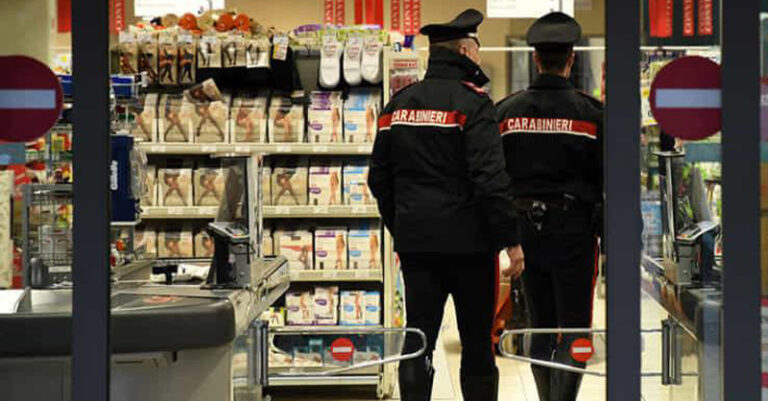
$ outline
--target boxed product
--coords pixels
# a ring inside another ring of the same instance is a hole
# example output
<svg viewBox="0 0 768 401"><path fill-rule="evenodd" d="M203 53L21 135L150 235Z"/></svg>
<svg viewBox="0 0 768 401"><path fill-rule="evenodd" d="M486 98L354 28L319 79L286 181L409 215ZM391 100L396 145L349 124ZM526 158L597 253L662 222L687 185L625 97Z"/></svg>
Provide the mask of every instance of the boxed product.
<svg viewBox="0 0 768 401"><path fill-rule="evenodd" d="M373 326L381 324L381 297L379 292L366 292L364 300L365 304L365 309L364 313L365 325L371 325Z"/></svg>
<svg viewBox="0 0 768 401"><path fill-rule="evenodd" d="M341 291L340 311L340 325L365 325L365 291Z"/></svg>
<svg viewBox="0 0 768 401"><path fill-rule="evenodd" d="M261 185L262 197L262 205L271 205L273 200L272 197L272 168L265 164L262 168L261 173L262 187Z"/></svg>
<svg viewBox="0 0 768 401"><path fill-rule="evenodd" d="M159 183L158 206L189 206L193 205L192 168L159 168L157 178Z"/></svg>
<svg viewBox="0 0 768 401"><path fill-rule="evenodd" d="M320 325L338 325L338 319L339 293L339 288L335 286L331 287L316 287L314 293L314 316L315 324Z"/></svg>
<svg viewBox="0 0 768 401"><path fill-rule="evenodd" d="M288 368L293 366L293 354L282 350L276 347L270 347L268 366L271 368Z"/></svg>
<svg viewBox="0 0 768 401"><path fill-rule="evenodd" d="M378 346L367 346L361 349L356 349L353 355L353 362L355 365L364 363L381 361L383 357L382 348Z"/></svg>
<svg viewBox="0 0 768 401"><path fill-rule="evenodd" d="M146 73L150 85L158 84L158 46L157 37L154 32L140 32L137 34L138 48L138 73Z"/></svg>
<svg viewBox="0 0 768 401"><path fill-rule="evenodd" d="M323 367L323 340L319 338L313 338L308 340L307 346L298 346L294 348L294 360L293 367Z"/></svg>
<svg viewBox="0 0 768 401"><path fill-rule="evenodd" d="M261 316L261 320L268 322L270 327L281 327L285 326L285 308L277 307L270 307L269 309L264 311Z"/></svg>
<svg viewBox="0 0 768 401"><path fill-rule="evenodd" d="M157 167L154 165L145 165L145 181L144 183L145 191L141 197L140 201L140 205L145 207L149 207L157 205L158 190L157 173Z"/></svg>
<svg viewBox="0 0 768 401"><path fill-rule="evenodd" d="M359 88L351 90L347 99L344 103L344 140L348 143L373 143L377 129L377 122L381 99L381 91L375 88Z"/></svg>
<svg viewBox="0 0 768 401"><path fill-rule="evenodd" d="M164 258L185 259L194 257L193 233L190 227L179 225L168 225L159 233L158 238L159 257Z"/></svg>
<svg viewBox="0 0 768 401"><path fill-rule="evenodd" d="M341 92L328 92L318 91L312 93L310 97L310 103L307 114L308 122L308 136L310 142L319 143L334 143L343 142L342 115L341 117L343 105Z"/></svg>
<svg viewBox="0 0 768 401"><path fill-rule="evenodd" d="M318 227L315 231L315 268L319 270L347 270L347 229L344 227Z"/></svg>
<svg viewBox="0 0 768 401"><path fill-rule="evenodd" d="M196 206L219 206L225 189L225 170L220 167L208 167L202 166L194 170L194 197Z"/></svg>
<svg viewBox="0 0 768 401"><path fill-rule="evenodd" d="M261 248L262 256L271 256L275 255L274 240L273 242L272 232L269 228L265 228L263 232L262 239Z"/></svg>
<svg viewBox="0 0 768 401"><path fill-rule="evenodd" d="M165 94L160 97L160 101L158 109L158 133L160 142L177 143L188 143L193 141L194 128L195 128L193 121L195 114L195 108L191 101L186 97L180 94Z"/></svg>
<svg viewBox="0 0 768 401"><path fill-rule="evenodd" d="M120 73L126 75L134 75L138 74L138 44L135 36L132 32L122 31L119 35L118 51L120 60Z"/></svg>
<svg viewBox="0 0 768 401"><path fill-rule="evenodd" d="M138 141L149 142L153 142L157 140L157 134L158 130L157 123L158 94L154 93L150 93L141 96L137 104L133 104L129 106L129 111L134 122L130 125L130 134Z"/></svg>
<svg viewBox="0 0 768 401"><path fill-rule="evenodd" d="M348 205L364 205L375 204L375 200L371 195L369 191L367 182L368 174L368 164L363 161L350 163L344 166L343 174L344 190L344 202Z"/></svg>
<svg viewBox="0 0 768 401"><path fill-rule="evenodd" d="M304 116L303 105L298 102L294 102L291 97L281 96L275 96L271 99L269 111L269 134L272 142L279 143L295 143L304 141L304 127L305 121Z"/></svg>
<svg viewBox="0 0 768 401"><path fill-rule="evenodd" d="M200 229L195 233L194 242L194 256L197 258L213 258L215 251L215 246L214 241L209 232L205 229Z"/></svg>
<svg viewBox="0 0 768 401"><path fill-rule="evenodd" d="M286 323L289 325L298 325L300 326L313 325L314 323L313 297L310 291L293 291L286 294Z"/></svg>
<svg viewBox="0 0 768 401"><path fill-rule="evenodd" d="M221 43L217 37L215 32L207 32L206 34L202 35L198 43L197 63L198 69L211 68L221 68L222 64Z"/></svg>
<svg viewBox="0 0 768 401"><path fill-rule="evenodd" d="M328 162L324 165L314 165L310 167L309 174L309 204L315 206L319 206L338 205L342 204L341 198L342 194L341 185L342 167L339 161Z"/></svg>
<svg viewBox="0 0 768 401"><path fill-rule="evenodd" d="M287 259L290 270L312 270L314 265L313 256L313 240L312 233L307 230L298 230L288 231L280 229L276 231L274 235L274 241L275 253L283 256Z"/></svg>
<svg viewBox="0 0 768 401"><path fill-rule="evenodd" d="M177 59L179 54L178 49L178 45L176 36L173 30L164 30L159 32L159 53L158 66L159 80L160 84L166 86L177 85L178 61Z"/></svg>
<svg viewBox="0 0 768 401"><path fill-rule="evenodd" d="M229 142L229 105L230 99L228 95L223 95L221 100L208 101L192 100L185 96L194 106L194 112L192 121L194 128L194 141L197 143L225 143Z"/></svg>
<svg viewBox="0 0 768 401"><path fill-rule="evenodd" d="M178 35L178 70L177 75L179 84L186 85L195 83L196 63L195 61L197 50L194 36L185 32L183 32Z"/></svg>
<svg viewBox="0 0 768 401"><path fill-rule="evenodd" d="M143 247L144 249L144 255L148 257L157 257L157 233L154 227L144 226L144 227L136 230L134 238L134 250L138 250Z"/></svg>
<svg viewBox="0 0 768 401"><path fill-rule="evenodd" d="M357 270L378 269L382 269L381 258L381 234L379 225L373 222L351 225L348 234L348 258L349 268Z"/></svg>
<svg viewBox="0 0 768 401"><path fill-rule="evenodd" d="M294 159L292 160L283 160L275 164L272 170L272 188L273 200L272 204L281 206L286 205L306 205L308 200L307 196L308 188L308 164L306 159Z"/></svg>
<svg viewBox="0 0 768 401"><path fill-rule="evenodd" d="M223 38L221 53L222 51L222 57L223 67L227 68L240 67L246 67L247 51L247 41L241 34L232 32L225 35Z"/></svg>
<svg viewBox="0 0 768 401"><path fill-rule="evenodd" d="M267 98L264 96L241 96L234 98L232 105L231 118L231 125L232 141L236 143L262 143L266 142L267 136Z"/></svg>

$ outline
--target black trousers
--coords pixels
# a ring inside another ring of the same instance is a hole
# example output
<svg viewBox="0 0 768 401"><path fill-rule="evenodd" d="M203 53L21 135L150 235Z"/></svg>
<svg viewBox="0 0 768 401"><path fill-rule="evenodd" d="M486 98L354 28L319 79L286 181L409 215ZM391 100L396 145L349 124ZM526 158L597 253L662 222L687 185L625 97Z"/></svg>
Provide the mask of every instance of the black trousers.
<svg viewBox="0 0 768 401"><path fill-rule="evenodd" d="M448 295L452 295L455 305L462 348L461 370L464 376L475 377L483 377L495 374L496 368L491 336L495 310L497 273L494 253L469 255L446 255L400 254L406 294L407 327L421 329L428 338L426 357L430 362L442 322L445 304ZM416 352L419 348L421 342L414 336L406 337L405 352Z"/></svg>
<svg viewBox="0 0 768 401"><path fill-rule="evenodd" d="M558 210L547 211L539 228L528 219L523 219L522 229L526 268L522 278L532 328L590 328L592 321L592 315L594 284L597 276L597 244L593 228L591 211L577 210L568 211ZM570 342L577 338L591 337L586 333L573 335L540 334L532 336L530 353L532 358L549 361L553 360L578 366L585 364L573 361L570 355Z"/></svg>

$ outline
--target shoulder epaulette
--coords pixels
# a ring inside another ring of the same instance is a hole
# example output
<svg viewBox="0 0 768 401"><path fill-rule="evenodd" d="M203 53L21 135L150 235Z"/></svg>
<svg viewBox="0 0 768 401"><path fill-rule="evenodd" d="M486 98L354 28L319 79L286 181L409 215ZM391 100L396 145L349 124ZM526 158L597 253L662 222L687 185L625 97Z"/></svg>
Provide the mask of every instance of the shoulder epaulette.
<svg viewBox="0 0 768 401"><path fill-rule="evenodd" d="M479 95L486 96L488 96L488 93L480 87L473 83L469 81L461 81L463 85L472 91Z"/></svg>

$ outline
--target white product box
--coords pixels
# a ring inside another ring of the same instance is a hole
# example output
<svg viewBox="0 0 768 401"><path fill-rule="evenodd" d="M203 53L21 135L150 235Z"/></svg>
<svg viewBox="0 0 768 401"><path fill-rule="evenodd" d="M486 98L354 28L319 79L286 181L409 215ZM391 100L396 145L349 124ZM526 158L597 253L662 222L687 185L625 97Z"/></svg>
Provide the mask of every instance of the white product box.
<svg viewBox="0 0 768 401"><path fill-rule="evenodd" d="M375 137L377 129L377 122L381 100L381 90L367 88L352 90L344 104L344 134L345 142L350 143L372 143Z"/></svg>
<svg viewBox="0 0 768 401"><path fill-rule="evenodd" d="M345 165L343 173L344 189L344 200L346 205L364 205L375 204L375 200L371 195L367 185L368 171L368 164L357 162Z"/></svg>
<svg viewBox="0 0 768 401"><path fill-rule="evenodd" d="M262 252L262 256L270 256L275 255L275 250L273 236L271 229L265 228L262 235L262 246L261 248Z"/></svg>
<svg viewBox="0 0 768 401"><path fill-rule="evenodd" d="M351 226L348 235L348 261L349 269L360 270L373 270L382 268L381 259L381 237L380 226L375 223L368 223L366 224L359 224Z"/></svg>
<svg viewBox="0 0 768 401"><path fill-rule="evenodd" d="M290 292L286 294L286 323L289 325L298 325L302 326L314 324L313 297L309 291L305 291L301 292Z"/></svg>
<svg viewBox="0 0 768 401"><path fill-rule="evenodd" d="M343 291L341 294L341 300L340 325L365 325L365 291Z"/></svg>
<svg viewBox="0 0 768 401"><path fill-rule="evenodd" d="M225 187L225 169L217 167L198 167L194 172L194 197L196 206L219 206L223 198Z"/></svg>
<svg viewBox="0 0 768 401"><path fill-rule="evenodd" d="M306 205L308 201L307 193L308 191L308 175L309 171L308 164L306 159L298 159L291 161L286 160L275 164L272 170L272 183L273 205L284 206Z"/></svg>
<svg viewBox="0 0 768 401"><path fill-rule="evenodd" d="M314 293L314 305L315 321L317 325L338 325L338 319L339 293L339 288L335 286L331 287L316 287Z"/></svg>
<svg viewBox="0 0 768 401"><path fill-rule="evenodd" d="M343 141L342 114L343 105L341 92L313 92L311 95L310 104L308 110L308 132L309 142L318 143L338 143Z"/></svg>
<svg viewBox="0 0 768 401"><path fill-rule="evenodd" d="M381 296L379 292L365 292L365 311L364 313L365 325L375 326L381 324Z"/></svg>
<svg viewBox="0 0 768 401"><path fill-rule="evenodd" d="M325 165L319 165L310 167L309 174L309 204L313 206L321 206L338 205L342 204L342 190L341 186L342 176L341 162L335 161Z"/></svg>
<svg viewBox="0 0 768 401"><path fill-rule="evenodd" d="M299 230L291 231L279 230L275 232L274 241L275 253L284 256L288 261L289 269L294 271L301 270L313 270L314 266L313 253L313 237L311 232L306 230Z"/></svg>
<svg viewBox="0 0 768 401"><path fill-rule="evenodd" d="M303 105L293 102L291 98L287 97L276 96L271 99L269 111L269 133L271 142L278 143L295 143L304 141L304 130L305 120L304 116Z"/></svg>
<svg viewBox="0 0 768 401"><path fill-rule="evenodd" d="M193 206L193 184L192 180L193 172L192 168L166 168L158 170L158 206Z"/></svg>
<svg viewBox="0 0 768 401"><path fill-rule="evenodd" d="M237 97L233 100L231 112L231 120L230 130L233 142L238 143L264 143L267 139L267 98L263 96L249 97Z"/></svg>
<svg viewBox="0 0 768 401"><path fill-rule="evenodd" d="M318 227L315 231L315 268L318 270L345 270L348 268L347 261L347 229L344 227Z"/></svg>

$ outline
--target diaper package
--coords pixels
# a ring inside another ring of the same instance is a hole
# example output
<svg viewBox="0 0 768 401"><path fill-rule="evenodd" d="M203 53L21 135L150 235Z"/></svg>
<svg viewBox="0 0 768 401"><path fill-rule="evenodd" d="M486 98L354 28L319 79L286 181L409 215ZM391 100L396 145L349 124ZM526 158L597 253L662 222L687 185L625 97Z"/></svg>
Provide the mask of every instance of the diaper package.
<svg viewBox="0 0 768 401"><path fill-rule="evenodd" d="M374 270L382 268L381 259L381 236L380 227L377 223L369 222L357 224L350 226L348 234L348 261L350 269L359 270Z"/></svg>
<svg viewBox="0 0 768 401"><path fill-rule="evenodd" d="M334 161L319 165L314 165L310 167L309 174L309 204L315 206L323 206L338 205L342 204L342 192L341 188L342 174L342 167L340 161Z"/></svg>
<svg viewBox="0 0 768 401"><path fill-rule="evenodd" d="M343 142L342 115L342 111L343 105L341 92L324 92L318 91L312 93L310 97L310 104L308 110L308 136L310 142L319 143L336 143Z"/></svg>
<svg viewBox="0 0 768 401"><path fill-rule="evenodd" d="M318 227L315 231L315 268L319 270L347 270L347 229L344 227Z"/></svg>

